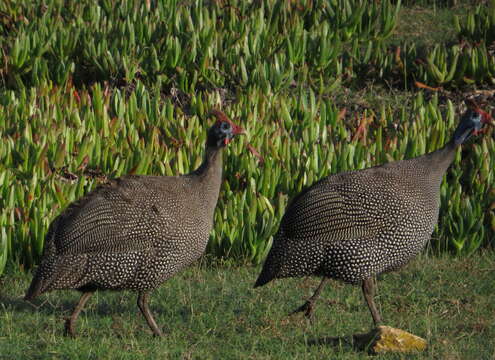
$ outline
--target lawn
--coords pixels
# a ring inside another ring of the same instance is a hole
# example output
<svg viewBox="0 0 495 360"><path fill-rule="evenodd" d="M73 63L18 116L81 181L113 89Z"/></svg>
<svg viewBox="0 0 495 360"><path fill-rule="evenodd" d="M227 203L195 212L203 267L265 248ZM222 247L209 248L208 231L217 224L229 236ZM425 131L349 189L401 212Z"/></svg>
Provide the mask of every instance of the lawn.
<svg viewBox="0 0 495 360"><path fill-rule="evenodd" d="M79 295L74 291L52 292L37 299L34 306L21 300L31 276L19 273L3 275L0 286L0 359L40 359L44 358L67 359L142 359L161 358L206 359L363 359L368 357L367 353L353 348L349 341L352 335L368 331L373 324L359 288L337 282L333 282L325 288L316 309L313 325L300 314L288 317L288 313L303 303L318 284L318 278L279 280L259 289L251 289L259 271L259 267L214 265L207 264L203 261L168 281L153 294L151 306L157 321L167 335L163 338L154 338L135 304L136 296L129 292L99 292L90 300L77 325L78 337L74 339L63 337L63 319L69 314ZM377 303L383 315L385 324L407 330L428 340L429 348L425 353L407 356L395 354L378 357L386 359L492 359L495 355L495 282L493 278L495 255L492 251L468 258L438 257L421 255L400 272L383 275L378 282Z"/></svg>

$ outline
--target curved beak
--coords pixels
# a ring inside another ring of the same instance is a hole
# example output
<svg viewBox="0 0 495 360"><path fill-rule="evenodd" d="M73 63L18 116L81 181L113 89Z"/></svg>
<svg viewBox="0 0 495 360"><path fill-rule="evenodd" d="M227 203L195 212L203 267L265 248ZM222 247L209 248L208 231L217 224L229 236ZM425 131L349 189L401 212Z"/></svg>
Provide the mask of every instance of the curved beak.
<svg viewBox="0 0 495 360"><path fill-rule="evenodd" d="M246 135L246 130L241 127L237 125L232 122L231 124L232 126L234 136L235 135Z"/></svg>
<svg viewBox="0 0 495 360"><path fill-rule="evenodd" d="M246 131L241 127L235 124L231 121L229 120L230 124L231 122L232 129L232 133L234 136L237 135L246 135ZM224 144L226 145L230 143L231 139L227 138L224 139Z"/></svg>

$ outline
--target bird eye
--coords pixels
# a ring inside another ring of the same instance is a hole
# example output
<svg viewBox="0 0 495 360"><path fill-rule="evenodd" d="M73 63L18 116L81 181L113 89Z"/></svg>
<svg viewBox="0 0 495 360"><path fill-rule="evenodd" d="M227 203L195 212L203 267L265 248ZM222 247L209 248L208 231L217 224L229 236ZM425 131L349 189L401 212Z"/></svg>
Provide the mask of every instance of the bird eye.
<svg viewBox="0 0 495 360"><path fill-rule="evenodd" d="M224 130L229 130L231 126L230 125L229 123L225 122L224 121L221 125L221 129Z"/></svg>
<svg viewBox="0 0 495 360"><path fill-rule="evenodd" d="M474 111L472 111L470 115L470 119L475 122L480 122L481 120L481 116L478 112Z"/></svg>

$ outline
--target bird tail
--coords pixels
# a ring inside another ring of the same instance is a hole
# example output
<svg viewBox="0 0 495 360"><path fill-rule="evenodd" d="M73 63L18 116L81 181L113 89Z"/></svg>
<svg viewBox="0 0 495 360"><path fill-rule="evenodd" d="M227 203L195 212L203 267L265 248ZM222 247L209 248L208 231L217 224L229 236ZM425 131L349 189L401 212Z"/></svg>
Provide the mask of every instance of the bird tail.
<svg viewBox="0 0 495 360"><path fill-rule="evenodd" d="M36 273L24 297L24 300L28 300L26 301L32 300L38 296L42 293L43 284L43 280L41 276L40 277L38 273Z"/></svg>
<svg viewBox="0 0 495 360"><path fill-rule="evenodd" d="M57 289L68 288L66 289L76 288L76 289L85 284L86 278L85 265L86 267L86 258L83 256L62 256L58 258L48 258L41 262L25 295L24 300L31 300L45 292Z"/></svg>
<svg viewBox="0 0 495 360"><path fill-rule="evenodd" d="M263 268L263 270L257 279L253 288L256 288L264 285L273 279L272 278Z"/></svg>
<svg viewBox="0 0 495 360"><path fill-rule="evenodd" d="M49 275L53 273L55 257L54 258L55 250L53 238L54 232L58 222L56 219L50 226L47 234L45 240L45 245L43 251L42 259L36 271L29 287L24 297L26 301L32 300L44 292L45 292L50 279Z"/></svg>
<svg viewBox="0 0 495 360"><path fill-rule="evenodd" d="M282 261L280 260L284 258L285 249L284 246L277 246L281 244L277 240L277 239L284 236L283 232L280 229L274 240L271 248L264 262L262 270L255 283L253 288L256 288L264 285L276 278L280 278L282 266Z"/></svg>
<svg viewBox="0 0 495 360"><path fill-rule="evenodd" d="M262 270L255 283L254 288L256 288L264 285L272 280L277 277L278 272L279 273L278 269L277 262L273 260L273 257L270 251L264 264Z"/></svg>

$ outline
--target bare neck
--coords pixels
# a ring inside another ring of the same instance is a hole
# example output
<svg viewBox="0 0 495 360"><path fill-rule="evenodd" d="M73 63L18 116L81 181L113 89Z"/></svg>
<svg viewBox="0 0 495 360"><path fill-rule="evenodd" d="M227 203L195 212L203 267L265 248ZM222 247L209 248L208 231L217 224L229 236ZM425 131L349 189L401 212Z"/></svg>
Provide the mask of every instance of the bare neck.
<svg viewBox="0 0 495 360"><path fill-rule="evenodd" d="M203 184L213 191L218 194L220 188L222 176L222 148L207 146L206 147L204 159L201 165L189 175L197 178L199 182Z"/></svg>
<svg viewBox="0 0 495 360"><path fill-rule="evenodd" d="M433 174L437 175L441 178L443 176L454 159L456 150L459 145L456 145L453 141L449 141L445 146L440 149L430 153L423 156L423 162L431 169Z"/></svg>

